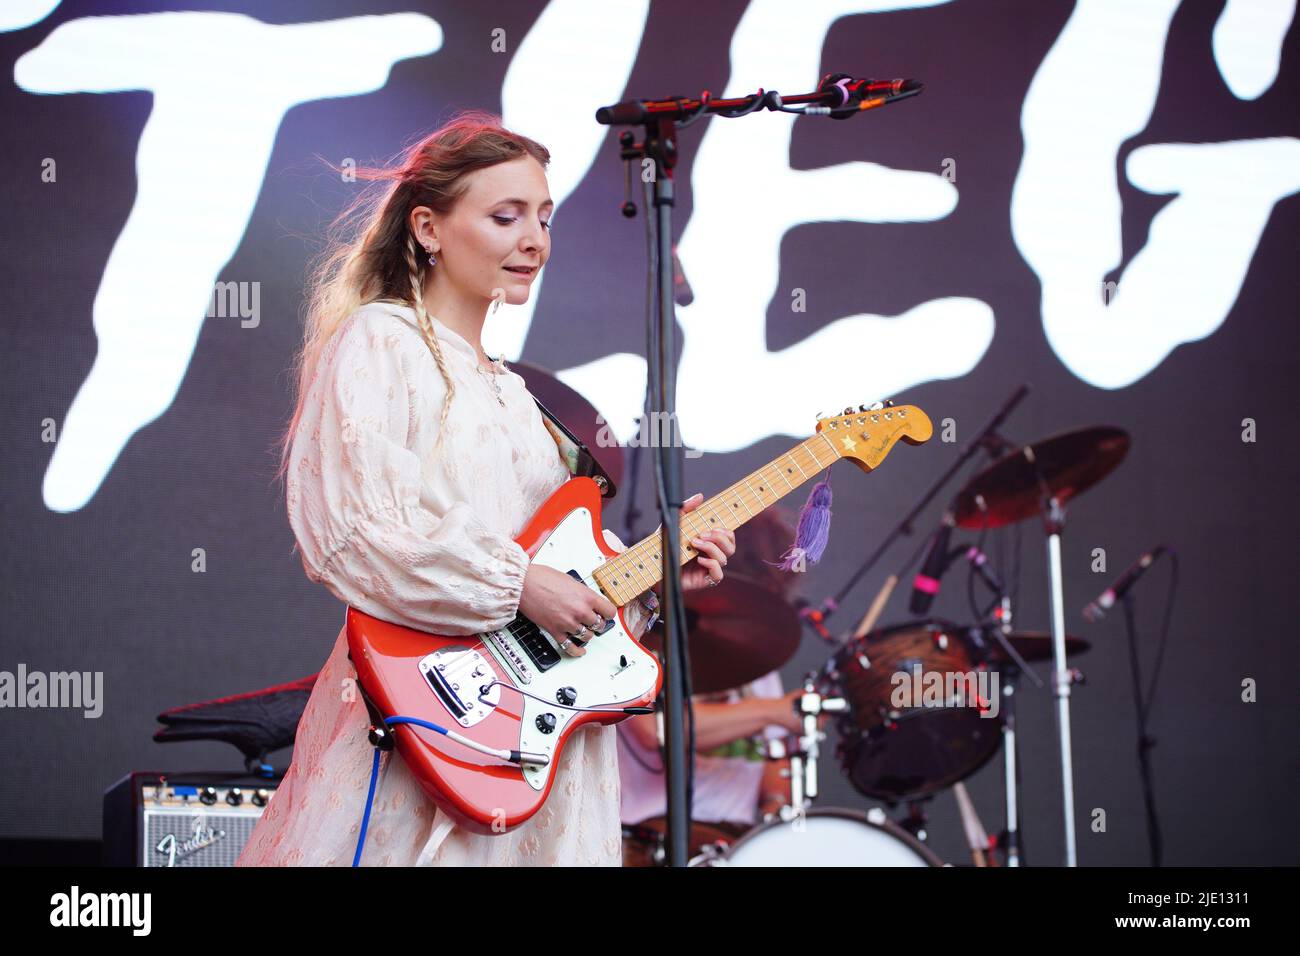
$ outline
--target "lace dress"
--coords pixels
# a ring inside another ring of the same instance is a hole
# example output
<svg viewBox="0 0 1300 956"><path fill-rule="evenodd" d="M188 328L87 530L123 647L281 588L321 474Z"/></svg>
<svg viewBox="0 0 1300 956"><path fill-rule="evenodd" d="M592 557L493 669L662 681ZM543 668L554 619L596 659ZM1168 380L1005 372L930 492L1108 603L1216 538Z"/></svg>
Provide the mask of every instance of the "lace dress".
<svg viewBox="0 0 1300 956"><path fill-rule="evenodd" d="M323 583L338 599L376 617L438 634L469 635L506 626L516 612L529 559L513 539L550 494L570 476L521 376L502 367L496 377L504 408L472 345L435 319L434 326L456 389L442 449L449 467L431 455L437 434L445 385L410 307L380 300L361 307L336 332L323 355L293 439L287 488L288 513L309 579ZM614 726L589 725L575 732L559 760L551 796L534 818L504 834L482 835L456 826L423 792L398 752L384 753L361 865L621 865L620 798ZM299 723L291 765L237 861L237 865L350 865L354 857L373 759L366 708L353 684L355 676L341 627ZM638 636L647 616L636 601L624 613ZM612 548L624 548L614 534L605 532Z"/></svg>

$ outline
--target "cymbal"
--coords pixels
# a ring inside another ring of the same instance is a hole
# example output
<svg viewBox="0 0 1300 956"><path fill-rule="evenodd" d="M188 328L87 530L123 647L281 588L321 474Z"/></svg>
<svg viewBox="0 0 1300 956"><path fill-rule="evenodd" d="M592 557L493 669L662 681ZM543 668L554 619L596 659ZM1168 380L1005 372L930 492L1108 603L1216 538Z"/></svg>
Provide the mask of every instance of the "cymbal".
<svg viewBox="0 0 1300 956"><path fill-rule="evenodd" d="M1096 426L1054 436L1010 453L975 476L955 499L954 509L957 526L970 529L997 528L1041 513L1043 492L1039 478L1062 505L1106 477L1125 458L1130 442L1128 432L1111 426Z"/></svg>
<svg viewBox="0 0 1300 956"><path fill-rule="evenodd" d="M1007 640L1026 662L1033 662L1051 660L1053 656L1052 634L1048 632L1034 631L1019 631L1008 635ZM1065 641L1067 656L1075 656L1086 652L1091 646L1088 640L1066 634ZM995 635L989 634L984 639L988 644L992 655L1002 659L1010 659Z"/></svg>
<svg viewBox="0 0 1300 956"><path fill-rule="evenodd" d="M693 694L714 693L738 687L778 669L793 657L802 637L797 611L778 595L739 575L727 574L718 586L685 592ZM643 644L663 657L663 632L657 629L644 637Z"/></svg>
<svg viewBox="0 0 1300 956"><path fill-rule="evenodd" d="M560 380L541 366L525 361L509 361L508 367L523 377L528 391L544 404L570 431L580 439L617 487L621 486L624 473L624 449L619 445L600 445L598 437L602 422L607 422L583 395Z"/></svg>

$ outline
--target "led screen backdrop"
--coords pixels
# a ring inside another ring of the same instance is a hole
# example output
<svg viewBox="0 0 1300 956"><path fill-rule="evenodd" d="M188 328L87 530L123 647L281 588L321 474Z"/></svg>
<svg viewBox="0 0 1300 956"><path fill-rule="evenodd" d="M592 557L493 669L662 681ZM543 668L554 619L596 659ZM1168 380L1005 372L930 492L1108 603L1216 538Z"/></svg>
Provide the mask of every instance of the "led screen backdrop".
<svg viewBox="0 0 1300 956"><path fill-rule="evenodd" d="M552 150L553 254L528 303L490 317L484 347L548 368L591 400L623 440L632 438L644 391L644 221L620 217L624 178L615 132L593 122L595 108L630 97L810 90L825 72L924 80L924 95L844 122L779 113L703 121L682 132L675 242L695 300L680 309L679 404L688 493L717 491L807 436L818 414L888 396L922 406L941 429L927 446L899 448L876 474L836 467L830 549L797 583L814 603L837 590L1018 383L1033 389L1002 431L1016 444L1099 423L1129 430L1132 450L1111 477L1071 504L1064 539L1066 629L1091 642L1072 701L1079 858L1085 865L1147 862L1128 656L1120 615L1089 625L1078 612L1144 550L1165 543L1181 556L1178 592L1151 719L1155 783L1169 864L1296 864L1300 832L1288 796L1295 777L1296 571L1296 245L1300 230L1300 77L1293 2L1169 0L715 3L545 3L87 4L11 3L0 16L5 150L2 346L4 521L0 741L6 783L0 837L98 837L101 791L128 770L236 767L233 748L152 743L158 711L315 673L329 652L344 608L303 575L274 476L277 437L287 417L306 265L330 220L360 187L326 166L381 162L464 107L488 108ZM1063 859L1053 703L1046 686L1021 693L1024 840L1029 863ZM1014 586L1018 627L1049 627L1044 537L1035 520L989 536L987 551ZM832 629L845 632L937 523L952 484L844 603ZM1151 675L1171 568L1162 561L1136 588L1142 666ZM81 706L17 707L15 685L63 673L86 675ZM952 793L929 802L931 844L944 860L965 861ZM966 782L987 828L1001 825L1001 770L996 760ZM968 622L965 571L954 570L932 613ZM626 492L606 520L623 538L651 530L649 483L640 481L641 525L625 527ZM832 649L810 634L782 674L789 687ZM829 759L820 805L865 807ZM885 608L884 625L909 620L905 586Z"/></svg>

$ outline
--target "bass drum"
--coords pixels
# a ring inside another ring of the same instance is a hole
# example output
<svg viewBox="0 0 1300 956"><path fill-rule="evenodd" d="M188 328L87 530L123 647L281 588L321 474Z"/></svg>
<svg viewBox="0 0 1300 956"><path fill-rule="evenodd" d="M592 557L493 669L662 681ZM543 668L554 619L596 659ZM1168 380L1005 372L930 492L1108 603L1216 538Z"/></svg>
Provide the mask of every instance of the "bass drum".
<svg viewBox="0 0 1300 956"><path fill-rule="evenodd" d="M866 867L940 867L945 865L932 851L887 818L883 811L875 807L866 813L850 809L825 807L807 810L802 819L769 821L749 831L708 866L819 867L861 866Z"/></svg>

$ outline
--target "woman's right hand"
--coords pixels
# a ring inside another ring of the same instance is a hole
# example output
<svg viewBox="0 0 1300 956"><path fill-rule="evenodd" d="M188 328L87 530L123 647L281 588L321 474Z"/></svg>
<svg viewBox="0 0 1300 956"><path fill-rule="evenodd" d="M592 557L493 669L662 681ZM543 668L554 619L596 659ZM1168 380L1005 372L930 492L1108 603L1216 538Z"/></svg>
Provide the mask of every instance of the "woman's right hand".
<svg viewBox="0 0 1300 956"><path fill-rule="evenodd" d="M540 564L531 564L527 570L518 610L561 643L563 651L573 656L582 656L587 650L571 642L564 644L566 637L585 626L588 630L578 636L586 642L597 636L590 630L599 617L608 622L615 617L618 608L596 591L563 572Z"/></svg>

